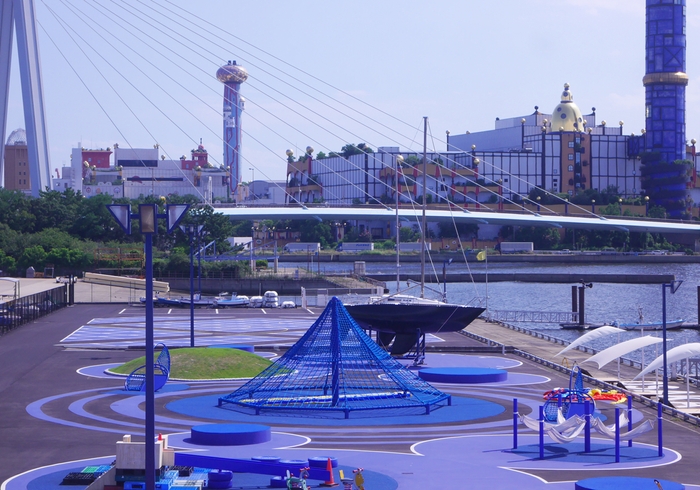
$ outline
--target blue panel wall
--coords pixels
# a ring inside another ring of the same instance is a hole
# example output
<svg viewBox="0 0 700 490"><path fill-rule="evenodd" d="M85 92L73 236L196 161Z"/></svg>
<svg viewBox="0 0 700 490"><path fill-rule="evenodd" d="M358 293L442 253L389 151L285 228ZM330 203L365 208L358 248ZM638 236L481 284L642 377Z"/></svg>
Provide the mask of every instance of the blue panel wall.
<svg viewBox="0 0 700 490"><path fill-rule="evenodd" d="M686 51L685 0L647 0L646 74L685 73L686 63ZM646 151L660 151L663 160L670 162L685 158L685 85L677 83L646 83Z"/></svg>

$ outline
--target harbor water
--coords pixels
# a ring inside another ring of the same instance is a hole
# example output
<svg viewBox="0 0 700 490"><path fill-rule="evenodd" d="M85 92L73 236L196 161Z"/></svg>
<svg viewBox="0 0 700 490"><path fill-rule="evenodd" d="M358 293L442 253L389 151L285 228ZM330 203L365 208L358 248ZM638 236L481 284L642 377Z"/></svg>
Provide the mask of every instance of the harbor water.
<svg viewBox="0 0 700 490"><path fill-rule="evenodd" d="M491 272L596 274L670 274L684 282L674 295L666 288L666 304L667 320L683 319L686 323L698 324L698 287L700 283L700 264L659 264L579 265L516 263L496 263L490 264L480 263L458 264L454 262L447 266L447 273L482 273ZM486 306L489 311L525 311L566 312L572 310L571 284L501 282L483 283L447 282L445 287L449 303ZM629 284L595 283L585 290L585 321L590 324L631 323L639 321L640 308L645 322L662 321L662 284ZM580 330L565 330L558 324L530 323L517 323L521 327L537 331L570 342L587 332ZM667 331L668 349L684 343L700 342L700 331L692 329L672 329ZM593 342L587 346L600 350L621 341L640 336L642 332L635 330L613 335ZM366 274L395 274L395 263L366 263ZM320 273L333 274L351 271L352 264L340 263L324 263L320 265ZM426 297L440 298L443 290L443 284L426 284ZM441 278L443 264L426 264L426 276ZM420 265L415 263L401 264L401 274L420 273ZM655 346L645 348L644 357L647 363L655 357ZM640 361L642 350L631 353L626 357ZM661 336L661 331L644 330L644 335ZM391 292L396 291L396 281L385 283ZM407 294L419 294L419 289L414 288ZM293 264L305 269L308 263ZM400 287L405 290L406 282Z"/></svg>

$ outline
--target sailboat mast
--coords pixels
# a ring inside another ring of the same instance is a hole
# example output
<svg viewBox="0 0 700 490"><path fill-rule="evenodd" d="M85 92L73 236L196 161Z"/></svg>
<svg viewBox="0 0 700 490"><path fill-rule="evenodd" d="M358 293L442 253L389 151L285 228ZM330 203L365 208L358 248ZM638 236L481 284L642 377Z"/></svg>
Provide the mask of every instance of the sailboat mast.
<svg viewBox="0 0 700 490"><path fill-rule="evenodd" d="M396 158L395 185L395 195L396 217L395 229L396 235L395 244L396 242L396 289L397 295L400 291L400 232L399 209L399 205L400 201L399 196L399 173L401 169L401 164L404 160L401 155L397 155Z"/></svg>
<svg viewBox="0 0 700 490"><path fill-rule="evenodd" d="M421 276L420 297L425 298L424 291L425 287L426 243L427 232L426 227L427 186L427 115L424 119L423 157L423 173L422 186L423 190L422 205L421 240Z"/></svg>

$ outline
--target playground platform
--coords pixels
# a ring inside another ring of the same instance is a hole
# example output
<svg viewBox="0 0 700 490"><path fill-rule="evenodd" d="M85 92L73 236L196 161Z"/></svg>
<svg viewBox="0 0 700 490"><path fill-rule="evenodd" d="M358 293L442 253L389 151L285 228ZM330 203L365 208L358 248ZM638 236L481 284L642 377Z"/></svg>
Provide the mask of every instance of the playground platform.
<svg viewBox="0 0 700 490"><path fill-rule="evenodd" d="M544 392L569 383L568 375L510 352L477 352L485 344L459 334L437 335L430 343L425 366L410 369L474 369L507 371L507 378L476 384L439 382L435 386L453 396L454 404L423 415L337 419L267 415L258 417L216 407L218 397L243 384L236 380L201 382L170 380L156 396L156 431L167 435L171 446L213 456L241 457L267 456L293 460L333 456L345 473L364 467L365 489L422 488L505 488L550 489L602 488L600 478L624 477L636 487L654 479L681 484L690 489L700 489L698 427L664 415L663 456L659 456L656 432L642 434L632 447L622 446L620 462L615 463L614 442L594 435L591 454L582 450L583 439L563 445L547 439L544 458L539 458L539 435L521 426L517 450L512 447L513 399L517 397L521 412L535 417ZM114 459L116 441L129 433L138 441L143 432L143 396L123 389L124 379L105 374L105 369L143 355L143 308L120 305L79 305L65 309L7 334L0 341L0 357L5 367L0 379L0 408L5 417L0 445L0 478L2 489L37 488L51 490L68 473L91 465L108 464ZM320 312L299 309L288 311L197 311L197 345L254 344L257 352L281 351L296 340ZM271 440L242 446L207 445L191 441L191 428L204 424L261 424L271 427ZM468 330L546 359L562 347L495 325L478 321ZM156 340L172 347L189 342L189 322L182 312L156 311ZM657 413L646 404L634 403L636 420L655 419ZM614 411L613 404L600 404L599 410L609 423ZM241 478L238 488L255 484ZM626 488L618 479L615 488Z"/></svg>

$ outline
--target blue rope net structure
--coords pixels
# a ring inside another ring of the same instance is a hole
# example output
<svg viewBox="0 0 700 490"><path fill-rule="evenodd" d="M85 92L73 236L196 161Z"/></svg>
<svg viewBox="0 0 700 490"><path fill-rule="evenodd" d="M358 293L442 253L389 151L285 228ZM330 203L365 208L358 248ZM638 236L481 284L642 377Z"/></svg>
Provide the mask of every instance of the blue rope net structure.
<svg viewBox="0 0 700 490"><path fill-rule="evenodd" d="M219 398L218 406L257 415L271 411L278 415L322 416L332 418L349 418L351 412L361 411L362 416L390 415L429 414L432 408L451 404L451 396L436 389L405 367L376 344L350 316L340 300L334 297L323 312L299 341L274 363L234 392Z"/></svg>

